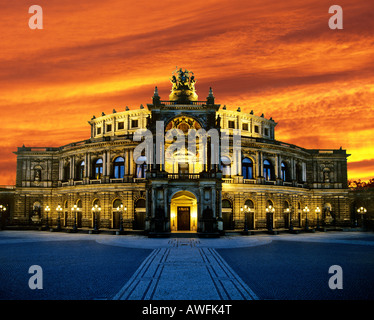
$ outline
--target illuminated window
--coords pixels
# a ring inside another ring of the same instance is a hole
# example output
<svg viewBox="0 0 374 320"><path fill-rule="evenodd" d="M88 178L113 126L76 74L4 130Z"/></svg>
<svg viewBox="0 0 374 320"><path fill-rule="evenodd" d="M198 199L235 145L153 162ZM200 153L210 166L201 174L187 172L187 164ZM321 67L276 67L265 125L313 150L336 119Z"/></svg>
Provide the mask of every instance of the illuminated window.
<svg viewBox="0 0 374 320"><path fill-rule="evenodd" d="M282 162L281 165L281 179L284 181L289 181L288 171L288 167L287 167L286 163Z"/></svg>
<svg viewBox="0 0 374 320"><path fill-rule="evenodd" d="M265 180L274 180L273 166L272 165L269 160L264 160L263 171L264 176Z"/></svg>
<svg viewBox="0 0 374 320"><path fill-rule="evenodd" d="M114 161L114 178L123 178L124 176L124 158L122 157L117 157Z"/></svg>
<svg viewBox="0 0 374 320"><path fill-rule="evenodd" d="M102 177L103 171L103 161L101 158L97 160L96 161L94 164L94 176L96 179L100 179Z"/></svg>
<svg viewBox="0 0 374 320"><path fill-rule="evenodd" d="M244 179L253 179L253 164L252 160L248 158L244 158L242 162L242 174Z"/></svg>
<svg viewBox="0 0 374 320"><path fill-rule="evenodd" d="M141 156L137 158L136 163L136 177L139 178L145 178L146 176L146 166L147 168L146 162L146 158L145 156Z"/></svg>
<svg viewBox="0 0 374 320"><path fill-rule="evenodd" d="M77 169L77 177L76 177L78 180L82 180L84 176L85 168L85 163L86 162L82 161L78 164Z"/></svg>

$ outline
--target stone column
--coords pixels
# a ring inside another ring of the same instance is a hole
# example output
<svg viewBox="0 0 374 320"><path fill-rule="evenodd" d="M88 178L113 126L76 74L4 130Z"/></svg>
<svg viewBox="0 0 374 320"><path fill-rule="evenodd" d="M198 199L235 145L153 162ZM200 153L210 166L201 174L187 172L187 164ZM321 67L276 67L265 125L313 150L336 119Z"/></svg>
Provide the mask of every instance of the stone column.
<svg viewBox="0 0 374 320"><path fill-rule="evenodd" d="M111 159L110 155L111 155L110 150L109 149L106 153L107 157L107 161L106 165L107 165L106 170L106 174L109 178L111 173L110 171Z"/></svg>
<svg viewBox="0 0 374 320"><path fill-rule="evenodd" d="M280 177L281 175L280 176L280 172L279 168L280 170L279 159L278 154L275 154L275 169L274 167L275 171L274 169L275 173L275 177L276 179Z"/></svg>
<svg viewBox="0 0 374 320"><path fill-rule="evenodd" d="M295 180L296 179L295 170L295 160L293 156L291 159L291 180Z"/></svg>
<svg viewBox="0 0 374 320"><path fill-rule="evenodd" d="M129 164L130 158L129 151L127 148L124 152L125 165L124 170L124 174L126 177L129 173Z"/></svg>
<svg viewBox="0 0 374 320"><path fill-rule="evenodd" d="M130 175L133 176L134 174L134 165L133 154L134 150L132 149L130 149L129 152L129 157L130 171Z"/></svg>
<svg viewBox="0 0 374 320"><path fill-rule="evenodd" d="M59 180L62 181L63 179L63 163L64 163L63 159L60 159L59 162Z"/></svg>

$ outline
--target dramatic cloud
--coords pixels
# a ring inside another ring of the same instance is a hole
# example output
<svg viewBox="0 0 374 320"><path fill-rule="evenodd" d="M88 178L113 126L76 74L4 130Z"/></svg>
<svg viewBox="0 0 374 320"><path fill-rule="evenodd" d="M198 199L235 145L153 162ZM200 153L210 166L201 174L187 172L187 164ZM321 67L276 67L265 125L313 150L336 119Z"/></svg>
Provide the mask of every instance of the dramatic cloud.
<svg viewBox="0 0 374 320"><path fill-rule="evenodd" d="M362 0L355 1L340 0L339 5L343 8L344 30L332 30L328 28L329 4L322 0L295 1L253 0L190 1L186 2L164 1L134 1L112 0L105 1L39 0L44 13L44 30L32 30L28 29L28 9L33 3L24 0L2 3L0 66L0 107L2 118L0 150L0 184L12 184L15 179L16 156L12 153L18 146L58 146L88 138L90 131L87 121L94 115L124 110L127 105L133 109L150 102L154 87L158 86L161 97L166 100L170 92L169 78L176 65L194 71L197 80L196 87L200 99L206 99L209 87L213 87L217 102L235 111L240 105L242 112L263 113L277 122L276 139L308 148L345 148L349 154L349 178L366 179L373 176L374 142L373 136L374 106L374 31L373 3Z"/></svg>

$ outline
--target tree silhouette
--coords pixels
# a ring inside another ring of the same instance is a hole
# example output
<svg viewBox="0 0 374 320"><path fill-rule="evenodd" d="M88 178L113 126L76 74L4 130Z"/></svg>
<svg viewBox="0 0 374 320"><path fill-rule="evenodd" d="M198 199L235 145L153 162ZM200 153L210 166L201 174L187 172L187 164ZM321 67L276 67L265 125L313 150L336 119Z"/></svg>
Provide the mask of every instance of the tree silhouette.
<svg viewBox="0 0 374 320"><path fill-rule="evenodd" d="M361 181L361 179L355 180L352 179L348 180L348 187L352 190L356 190L369 189L374 188L374 178L372 178L368 180L370 181L364 182L366 181Z"/></svg>

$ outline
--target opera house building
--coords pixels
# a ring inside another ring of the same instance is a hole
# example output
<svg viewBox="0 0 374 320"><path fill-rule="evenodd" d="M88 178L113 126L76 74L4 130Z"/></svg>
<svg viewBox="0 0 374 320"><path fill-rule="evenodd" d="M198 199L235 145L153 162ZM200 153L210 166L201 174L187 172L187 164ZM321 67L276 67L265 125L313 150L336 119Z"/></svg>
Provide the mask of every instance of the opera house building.
<svg viewBox="0 0 374 320"><path fill-rule="evenodd" d="M8 212L6 224L10 226L47 228L58 230L101 232L144 233L151 236L169 235L175 232L188 232L200 235L222 235L228 232L274 231L352 225L347 183L347 152L342 149L309 149L276 140L275 135L276 122L261 115L231 109L216 103L212 89L206 93L206 98L199 100L195 90L195 79L193 73L187 70L177 69L171 77L172 88L169 97L163 101L156 87L150 104L135 110L126 109L90 118L88 122L90 126L90 138L58 147L40 147L22 146L16 151L17 161L16 184L14 188L1 192L8 192Z"/></svg>

